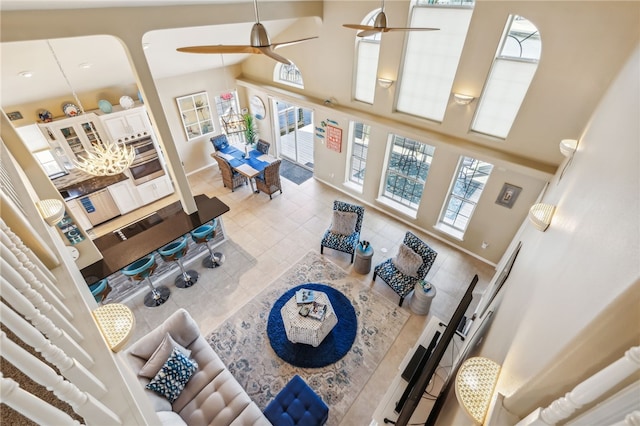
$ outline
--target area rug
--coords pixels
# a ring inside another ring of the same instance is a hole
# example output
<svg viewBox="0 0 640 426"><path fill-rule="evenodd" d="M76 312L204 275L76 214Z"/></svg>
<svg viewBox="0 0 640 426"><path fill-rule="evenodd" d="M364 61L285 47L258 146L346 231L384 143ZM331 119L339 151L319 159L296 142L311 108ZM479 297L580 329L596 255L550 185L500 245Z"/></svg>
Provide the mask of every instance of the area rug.
<svg viewBox="0 0 640 426"><path fill-rule="evenodd" d="M280 175L285 178L299 185L303 183L307 180L313 176L313 172L293 162L283 159L281 163L280 170Z"/></svg>
<svg viewBox="0 0 640 426"><path fill-rule="evenodd" d="M316 283L306 283L293 288L287 291L274 303L269 315L267 327L267 332L271 347L277 355L287 363L297 367L308 368L320 368L336 362L346 355L352 346L357 332L357 315L349 299L339 291L329 286ZM282 307L295 295L296 291L303 288L323 292L327 295L338 322L317 347L305 344L290 342L287 337L281 313Z"/></svg>
<svg viewBox="0 0 640 426"><path fill-rule="evenodd" d="M255 403L263 410L294 375L299 374L321 397L330 408L328 425L338 425L393 343L410 315L357 279L349 278L346 272L315 251L310 251L300 260L207 336L207 340ZM270 345L266 330L268 317L274 303L289 289L308 282L321 283L331 286L348 297L356 312L358 325L356 338L349 352L337 362L321 368L299 368L286 363L276 355Z"/></svg>

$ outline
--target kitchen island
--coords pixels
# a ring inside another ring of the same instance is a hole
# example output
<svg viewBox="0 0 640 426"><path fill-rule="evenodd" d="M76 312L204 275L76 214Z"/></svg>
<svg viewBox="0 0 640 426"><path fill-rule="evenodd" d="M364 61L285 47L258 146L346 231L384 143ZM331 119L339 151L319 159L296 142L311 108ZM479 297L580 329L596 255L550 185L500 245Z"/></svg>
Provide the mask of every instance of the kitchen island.
<svg viewBox="0 0 640 426"><path fill-rule="evenodd" d="M194 197L198 211L186 215L179 201L171 204L155 212L155 220L148 222L146 226L135 226L139 230L133 235L127 236L124 241L117 231L98 238L93 241L103 256L101 260L82 269L81 273L89 285L121 271L121 269L196 228L216 218L229 211L229 207L216 197L210 198L205 195L198 195Z"/></svg>

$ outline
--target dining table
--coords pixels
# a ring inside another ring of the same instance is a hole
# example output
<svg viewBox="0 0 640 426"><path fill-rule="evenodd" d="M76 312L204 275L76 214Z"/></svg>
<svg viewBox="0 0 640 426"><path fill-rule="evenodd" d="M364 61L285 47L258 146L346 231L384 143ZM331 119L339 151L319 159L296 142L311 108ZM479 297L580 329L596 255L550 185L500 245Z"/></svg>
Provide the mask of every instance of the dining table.
<svg viewBox="0 0 640 426"><path fill-rule="evenodd" d="M274 157L254 149L247 152L237 149L226 150L226 152L218 151L211 155L217 155L225 159L230 165L233 170L248 178L252 192L256 193L260 192L255 188L253 180L261 173L262 173L267 166L277 159Z"/></svg>

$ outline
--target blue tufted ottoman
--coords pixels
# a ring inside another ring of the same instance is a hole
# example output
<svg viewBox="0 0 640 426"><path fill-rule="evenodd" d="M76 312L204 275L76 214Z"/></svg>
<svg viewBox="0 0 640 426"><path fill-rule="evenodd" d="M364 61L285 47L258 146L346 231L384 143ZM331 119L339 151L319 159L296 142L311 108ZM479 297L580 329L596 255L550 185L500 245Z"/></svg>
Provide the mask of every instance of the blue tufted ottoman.
<svg viewBox="0 0 640 426"><path fill-rule="evenodd" d="M319 396L312 390L300 376L295 375L270 403L264 410L264 414L274 426L286 426L290 425L311 426L320 426L325 424L328 418L329 409Z"/></svg>

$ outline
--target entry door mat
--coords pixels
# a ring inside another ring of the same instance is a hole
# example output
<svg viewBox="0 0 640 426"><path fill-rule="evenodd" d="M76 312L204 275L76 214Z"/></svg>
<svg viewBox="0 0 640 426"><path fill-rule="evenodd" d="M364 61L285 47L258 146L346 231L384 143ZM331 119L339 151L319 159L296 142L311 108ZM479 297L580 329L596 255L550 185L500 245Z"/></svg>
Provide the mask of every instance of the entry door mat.
<svg viewBox="0 0 640 426"><path fill-rule="evenodd" d="M330 408L328 425L333 426L339 424L386 354L409 317L409 313L403 310L356 279L350 278L346 272L315 251L310 251L302 259L292 266L269 286L207 336L207 340L234 376L262 411L295 374L299 374ZM267 334L267 322L272 306L287 291L301 284L310 282L325 284L343 293L350 301L357 315L357 333L353 345L346 355L337 362L321 368L298 368L286 363L276 355L271 346Z"/></svg>
<svg viewBox="0 0 640 426"><path fill-rule="evenodd" d="M280 175L288 180L300 185L313 176L313 172L295 163L285 159L282 159L280 167Z"/></svg>

